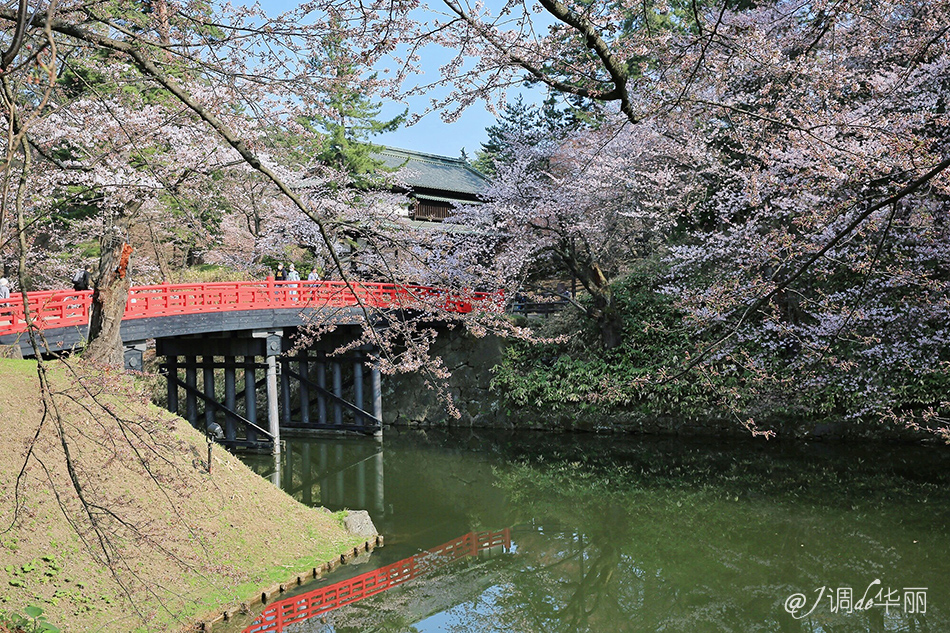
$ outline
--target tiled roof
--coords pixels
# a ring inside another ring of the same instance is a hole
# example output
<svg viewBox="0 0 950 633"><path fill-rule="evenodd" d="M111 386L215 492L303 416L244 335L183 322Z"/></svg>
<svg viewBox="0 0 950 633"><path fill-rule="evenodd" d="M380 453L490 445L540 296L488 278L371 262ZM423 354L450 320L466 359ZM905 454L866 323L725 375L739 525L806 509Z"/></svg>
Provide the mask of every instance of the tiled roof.
<svg viewBox="0 0 950 633"><path fill-rule="evenodd" d="M464 160L394 148L386 148L372 156L383 162L387 168L402 168L403 182L414 188L426 188L464 194L479 194L485 187L485 177L470 167Z"/></svg>

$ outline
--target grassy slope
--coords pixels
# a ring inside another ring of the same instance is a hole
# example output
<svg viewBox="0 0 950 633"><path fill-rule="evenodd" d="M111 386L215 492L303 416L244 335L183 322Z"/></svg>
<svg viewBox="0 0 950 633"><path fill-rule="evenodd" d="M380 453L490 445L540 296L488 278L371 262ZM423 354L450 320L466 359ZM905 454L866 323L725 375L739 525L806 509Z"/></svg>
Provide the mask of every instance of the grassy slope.
<svg viewBox="0 0 950 633"><path fill-rule="evenodd" d="M76 366L52 365L55 400L61 412L62 426L86 502L103 506L91 512L108 539L104 550L100 534L95 533L67 473L56 418L43 418L35 362L0 359L0 419L3 431L0 460L0 610L21 611L28 603L42 606L49 621L68 631L181 630L197 617L245 599L259 589L332 558L363 540L347 534L336 516L301 505L257 475L218 446L213 449L212 474L207 473L205 438L182 420L136 399L131 381L123 376L82 375ZM30 460L16 495L16 480L35 434L34 459Z"/></svg>

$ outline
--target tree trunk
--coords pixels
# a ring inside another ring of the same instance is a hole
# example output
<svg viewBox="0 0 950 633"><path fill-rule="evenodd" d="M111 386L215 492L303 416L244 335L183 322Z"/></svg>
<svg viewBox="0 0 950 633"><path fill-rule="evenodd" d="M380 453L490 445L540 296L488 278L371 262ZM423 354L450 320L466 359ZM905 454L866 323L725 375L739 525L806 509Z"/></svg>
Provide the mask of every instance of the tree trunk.
<svg viewBox="0 0 950 633"><path fill-rule="evenodd" d="M623 321L622 317L608 296L601 294L593 294L593 308L592 315L599 327L601 334L601 340L605 350L613 349L621 345L623 341Z"/></svg>
<svg viewBox="0 0 950 633"><path fill-rule="evenodd" d="M128 273L129 263L133 249L127 240L128 231L120 229L106 234L101 240L101 253L98 277L93 294L89 332L89 338L84 355L85 358L99 364L122 368L124 362L124 356L120 329L127 301L131 281Z"/></svg>
<svg viewBox="0 0 950 633"><path fill-rule="evenodd" d="M162 277L164 283L172 283L172 272L168 265L167 258L162 245L155 234L152 221L147 219L150 240Z"/></svg>
<svg viewBox="0 0 950 633"><path fill-rule="evenodd" d="M623 341L623 319L612 300L610 284L602 270L596 262L583 270L586 275L582 282L590 293L593 305L591 315L595 320L601 332L601 340L605 350L611 350L621 345Z"/></svg>

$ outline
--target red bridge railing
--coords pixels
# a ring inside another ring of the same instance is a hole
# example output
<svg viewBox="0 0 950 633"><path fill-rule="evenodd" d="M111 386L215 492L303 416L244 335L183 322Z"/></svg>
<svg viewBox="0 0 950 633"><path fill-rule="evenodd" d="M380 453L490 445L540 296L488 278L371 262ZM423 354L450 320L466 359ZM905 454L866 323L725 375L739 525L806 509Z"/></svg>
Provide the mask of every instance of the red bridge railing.
<svg viewBox="0 0 950 633"><path fill-rule="evenodd" d="M130 290L123 319L130 319L227 311L293 308L336 308L353 307L361 304L375 308L440 309L455 313L469 313L475 309L500 310L500 296L492 293L473 292L462 295L434 287L377 283L355 283L348 287L343 281L317 281L279 282L261 281L134 286ZM29 309L40 329L86 326L89 320L92 291L62 291L28 292ZM9 300L0 301L0 336L27 331L21 295L12 295Z"/></svg>
<svg viewBox="0 0 950 633"><path fill-rule="evenodd" d="M432 549L370 572L294 597L275 602L260 615L251 626L244 629L242 633L279 633L287 625L312 618L393 588L440 567L469 556L476 556L481 552L502 546L506 552L511 550L510 528L501 531L470 533Z"/></svg>

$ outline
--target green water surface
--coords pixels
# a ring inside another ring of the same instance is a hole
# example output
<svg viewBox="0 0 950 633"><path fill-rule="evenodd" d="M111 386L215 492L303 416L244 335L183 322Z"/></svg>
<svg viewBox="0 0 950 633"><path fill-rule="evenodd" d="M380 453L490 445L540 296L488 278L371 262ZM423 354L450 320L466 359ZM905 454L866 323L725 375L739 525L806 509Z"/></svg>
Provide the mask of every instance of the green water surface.
<svg viewBox="0 0 950 633"><path fill-rule="evenodd" d="M711 442L702 440L504 433L465 429L457 431L388 431L382 444L371 439L290 439L280 464L263 457L247 457L248 464L305 503L337 509L367 509L387 543L364 564L346 567L323 582L333 582L404 558L473 531L511 528L511 552L460 561L400 587L287 630L297 631L515 631L519 632L630 631L950 631L950 450L940 447L876 445L784 444L774 441Z"/></svg>

